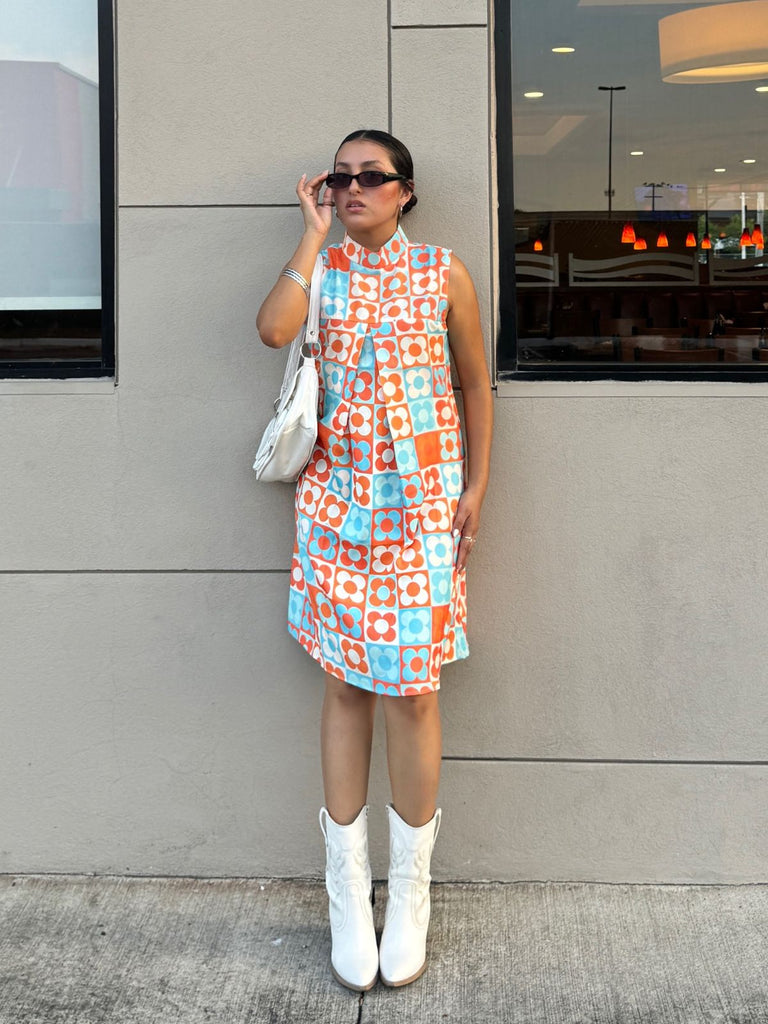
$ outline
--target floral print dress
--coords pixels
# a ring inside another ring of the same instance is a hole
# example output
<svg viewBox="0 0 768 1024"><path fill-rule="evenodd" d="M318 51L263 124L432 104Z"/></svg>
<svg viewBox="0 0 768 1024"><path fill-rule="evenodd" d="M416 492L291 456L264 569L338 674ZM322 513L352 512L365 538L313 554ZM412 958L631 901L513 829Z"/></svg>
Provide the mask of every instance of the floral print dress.
<svg viewBox="0 0 768 1024"><path fill-rule="evenodd" d="M441 664L467 656L465 575L456 571L458 540L452 536L453 519L464 484L462 436L450 375L446 319L451 250L410 242L400 228L380 251L368 251L347 236L342 244L325 249L320 328L320 410L317 443L296 491L296 538L292 560L287 629L326 671L354 686L389 695L410 695L439 690Z"/></svg>

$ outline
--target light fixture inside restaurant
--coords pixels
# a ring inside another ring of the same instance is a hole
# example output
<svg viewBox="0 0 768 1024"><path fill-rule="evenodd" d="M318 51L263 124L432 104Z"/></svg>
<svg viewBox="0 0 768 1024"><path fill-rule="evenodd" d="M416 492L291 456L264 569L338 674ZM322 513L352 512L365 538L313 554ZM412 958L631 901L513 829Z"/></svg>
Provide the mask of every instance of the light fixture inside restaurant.
<svg viewBox="0 0 768 1024"><path fill-rule="evenodd" d="M756 163L756 159L752 158L748 158L741 161L745 164L752 164Z"/></svg>
<svg viewBox="0 0 768 1024"><path fill-rule="evenodd" d="M636 241L636 235L633 227L630 222L626 222L623 227L621 238L621 243L631 244Z"/></svg>
<svg viewBox="0 0 768 1024"><path fill-rule="evenodd" d="M718 168L714 168L714 173L724 173L726 172L726 168L722 167L716 167Z"/></svg>
<svg viewBox="0 0 768 1024"><path fill-rule="evenodd" d="M635 242L633 248L636 250L647 250L647 243L645 239L638 237Z"/></svg>
<svg viewBox="0 0 768 1024"><path fill-rule="evenodd" d="M662 230L658 233L656 244L658 248L665 248L669 247L669 242L667 234Z"/></svg>
<svg viewBox="0 0 768 1024"><path fill-rule="evenodd" d="M535 99L542 98L544 94L540 91L528 91L524 93L524 97L530 99Z"/></svg>
<svg viewBox="0 0 768 1024"><path fill-rule="evenodd" d="M701 248L707 250L712 249L712 243L709 234L705 233L702 238L701 243Z"/></svg>
<svg viewBox="0 0 768 1024"><path fill-rule="evenodd" d="M659 28L661 74L664 81L670 83L716 83L754 80L768 77L768 50L765 41L768 36L768 0L740 0L740 2L700 6L661 18Z"/></svg>
<svg viewBox="0 0 768 1024"><path fill-rule="evenodd" d="M760 225L756 223L751 236L752 244L759 248L764 248L764 237Z"/></svg>
<svg viewBox="0 0 768 1024"><path fill-rule="evenodd" d="M536 239L534 242L533 248L535 252L543 252L543 244L540 239Z"/></svg>
<svg viewBox="0 0 768 1024"><path fill-rule="evenodd" d="M755 91L759 93L768 93L768 85L764 84L755 88Z"/></svg>
<svg viewBox="0 0 768 1024"><path fill-rule="evenodd" d="M697 242L696 235L691 231L686 235L685 246L688 247L697 247Z"/></svg>
<svg viewBox="0 0 768 1024"><path fill-rule="evenodd" d="M568 46L558 46L552 48L552 53L563 54L567 54L575 52L575 48Z"/></svg>
<svg viewBox="0 0 768 1024"><path fill-rule="evenodd" d="M630 152L631 157L632 156L640 156L644 155L644 151L640 150L634 150Z"/></svg>
<svg viewBox="0 0 768 1024"><path fill-rule="evenodd" d="M751 233L745 228L742 233L740 240L740 247L746 247L753 245Z"/></svg>

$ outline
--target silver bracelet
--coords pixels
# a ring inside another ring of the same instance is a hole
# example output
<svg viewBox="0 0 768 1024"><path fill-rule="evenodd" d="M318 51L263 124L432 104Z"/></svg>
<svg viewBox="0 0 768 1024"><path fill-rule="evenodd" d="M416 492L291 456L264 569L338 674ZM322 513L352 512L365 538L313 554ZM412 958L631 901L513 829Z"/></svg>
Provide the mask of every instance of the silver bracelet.
<svg viewBox="0 0 768 1024"><path fill-rule="evenodd" d="M309 282L297 271L287 266L282 272L281 276L286 276L301 286L307 296L309 296L310 288Z"/></svg>

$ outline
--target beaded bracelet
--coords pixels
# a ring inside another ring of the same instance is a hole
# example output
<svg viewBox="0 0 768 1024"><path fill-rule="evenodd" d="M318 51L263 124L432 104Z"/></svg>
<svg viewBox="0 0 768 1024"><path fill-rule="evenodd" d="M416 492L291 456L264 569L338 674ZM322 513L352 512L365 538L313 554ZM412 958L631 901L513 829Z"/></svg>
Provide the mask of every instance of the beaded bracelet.
<svg viewBox="0 0 768 1024"><path fill-rule="evenodd" d="M309 282L297 271L290 267L286 267L282 272L282 276L286 276L301 286L308 297L310 288Z"/></svg>

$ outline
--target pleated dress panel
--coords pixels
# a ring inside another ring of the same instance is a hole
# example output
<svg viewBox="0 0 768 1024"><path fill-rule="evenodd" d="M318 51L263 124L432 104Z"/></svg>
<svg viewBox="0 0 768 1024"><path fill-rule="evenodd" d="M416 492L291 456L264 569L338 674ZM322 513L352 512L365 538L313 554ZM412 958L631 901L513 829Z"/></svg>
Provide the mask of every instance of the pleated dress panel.
<svg viewBox="0 0 768 1024"><path fill-rule="evenodd" d="M373 692L403 696L439 690L441 665L467 656L465 575L456 571L458 540L452 536L453 519L464 485L462 436L450 374L446 319L451 250L410 242L400 228L382 249L370 252L349 238L325 251L320 330L320 413L317 443L296 491L296 537L292 559L288 621L289 632L326 671L350 684Z"/></svg>

